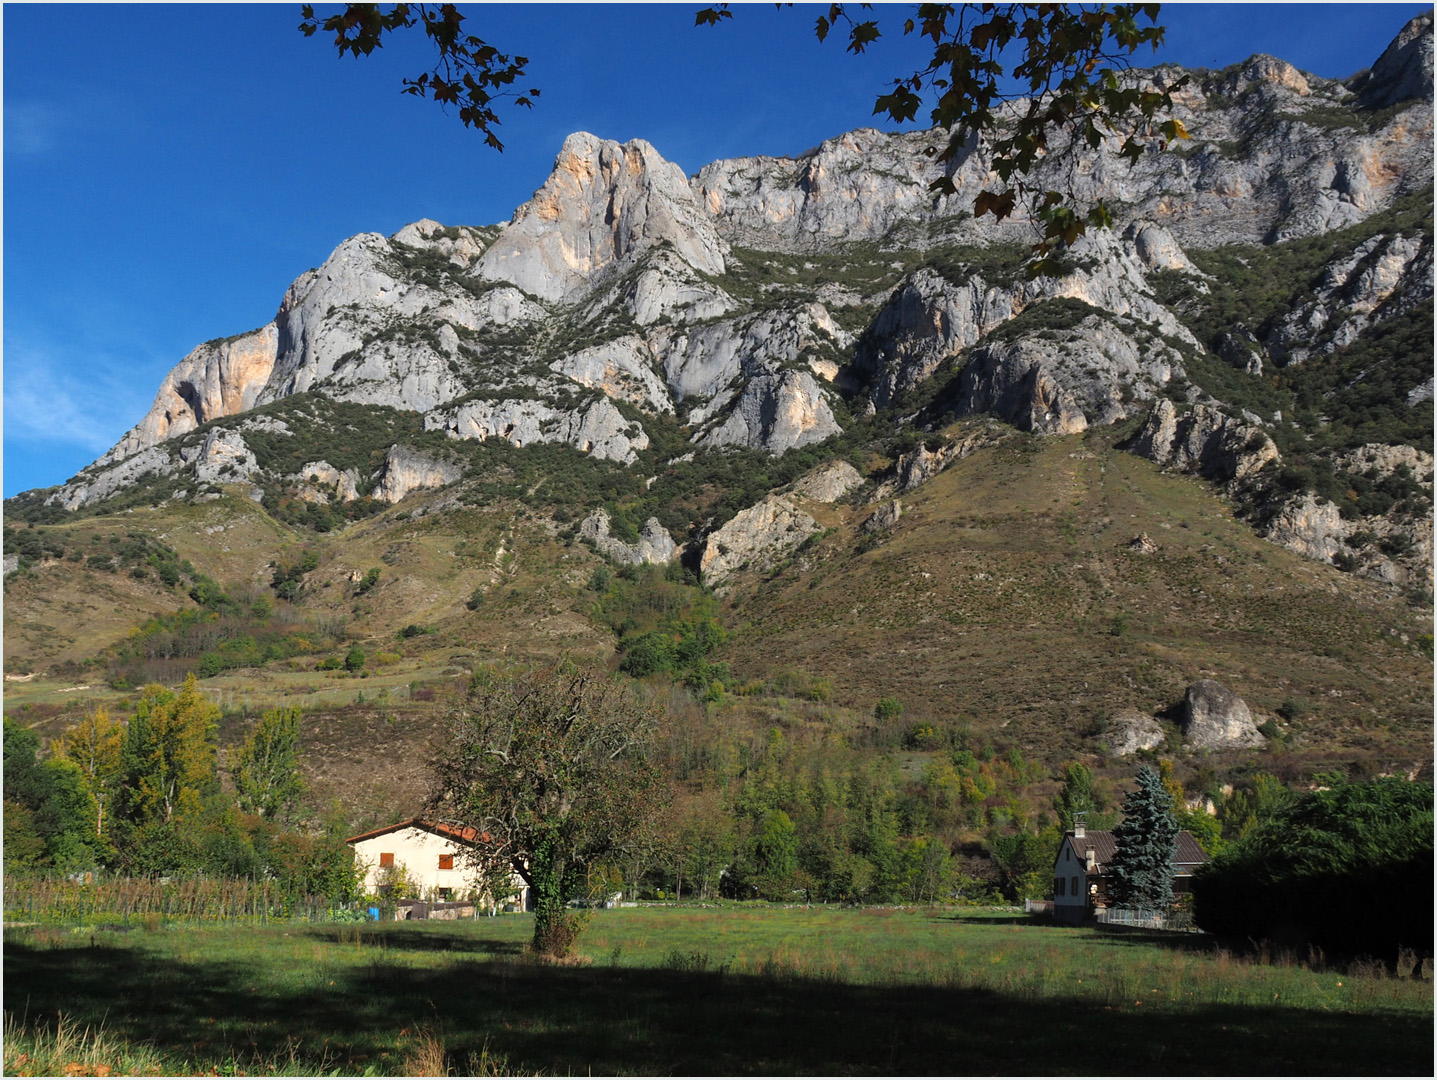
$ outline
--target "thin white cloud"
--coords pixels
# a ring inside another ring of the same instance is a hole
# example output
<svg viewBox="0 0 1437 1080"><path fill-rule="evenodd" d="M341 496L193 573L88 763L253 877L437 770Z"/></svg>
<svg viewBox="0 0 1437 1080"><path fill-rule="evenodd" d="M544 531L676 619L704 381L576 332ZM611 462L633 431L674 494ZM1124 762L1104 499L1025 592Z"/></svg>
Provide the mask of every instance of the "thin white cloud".
<svg viewBox="0 0 1437 1080"><path fill-rule="evenodd" d="M135 374L134 368L106 357L87 356L83 375L71 374L59 350L45 344L15 341L7 333L3 390L4 440L10 457L43 454L47 447L68 446L99 456L143 416L157 380Z"/></svg>

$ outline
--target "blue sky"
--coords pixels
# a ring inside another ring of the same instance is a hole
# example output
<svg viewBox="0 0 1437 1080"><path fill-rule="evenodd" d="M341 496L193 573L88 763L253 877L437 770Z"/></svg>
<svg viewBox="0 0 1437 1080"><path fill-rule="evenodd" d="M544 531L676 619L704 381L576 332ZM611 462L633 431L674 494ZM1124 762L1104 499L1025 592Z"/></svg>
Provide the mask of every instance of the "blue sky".
<svg viewBox="0 0 1437 1080"><path fill-rule="evenodd" d="M62 482L104 451L145 413L164 374L199 342L261 326L272 318L288 283L356 232L388 233L424 216L452 225L501 222L543 182L565 134L581 129L612 139L644 138L690 173L718 157L798 153L844 131L871 124L873 101L892 79L921 65L921 43L901 35L902 8L877 8L888 34L864 57L849 56L837 38L819 45L811 30L819 8L776 11L768 4L744 7L717 29L693 26L697 3L674 5L470 5L467 27L502 50L530 57L529 80L543 92L532 112L501 105L506 152L498 155L431 103L400 95L400 79L425 67L424 41L398 42L363 60L339 59L326 39L298 34L299 5L4 5L4 495ZM1272 53L1318 75L1342 78L1371 63L1420 5L1165 5L1168 46L1158 59L1217 68L1259 52Z"/></svg>

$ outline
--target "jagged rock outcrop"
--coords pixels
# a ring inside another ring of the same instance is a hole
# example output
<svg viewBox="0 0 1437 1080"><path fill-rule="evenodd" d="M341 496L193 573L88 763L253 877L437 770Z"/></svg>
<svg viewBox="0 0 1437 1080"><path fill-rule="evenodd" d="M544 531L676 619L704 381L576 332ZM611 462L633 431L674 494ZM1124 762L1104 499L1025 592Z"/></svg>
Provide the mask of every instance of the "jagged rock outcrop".
<svg viewBox="0 0 1437 1080"><path fill-rule="evenodd" d="M551 364L552 370L589 389L599 390L611 398L623 400L654 413L671 413L673 409L665 384L652 367L655 359L646 341L637 335L626 336L570 354Z"/></svg>
<svg viewBox="0 0 1437 1080"><path fill-rule="evenodd" d="M1374 64L1360 88L1361 99L1366 107L1378 109L1416 98L1431 97L1433 85L1433 15L1429 12L1416 17L1407 24Z"/></svg>
<svg viewBox="0 0 1437 1080"><path fill-rule="evenodd" d="M216 428L208 433L202 443L181 448L179 455L182 462L193 467L193 479L199 483L234 483L246 480L259 468L255 457L239 432Z"/></svg>
<svg viewBox="0 0 1437 1080"><path fill-rule="evenodd" d="M222 341L211 342L198 346L166 376L147 415L111 449L93 464L109 465L218 418L242 413L254 407L270 377L277 358L280 334L273 322L253 332Z"/></svg>
<svg viewBox="0 0 1437 1080"><path fill-rule="evenodd" d="M640 253L665 243L695 269L712 274L722 274L726 247L697 201L681 169L662 158L650 144L638 138L622 145L581 132L567 137L548 180L513 218L479 261L476 271L483 278L510 282L532 295L548 301L568 301L589 290L601 276L618 272Z"/></svg>
<svg viewBox="0 0 1437 1080"><path fill-rule="evenodd" d="M1138 554L1147 555L1155 554L1159 549L1146 532L1142 532L1128 543L1128 549Z"/></svg>
<svg viewBox="0 0 1437 1080"><path fill-rule="evenodd" d="M108 498L153 475L167 475L176 471L178 466L174 458L161 447L149 447L105 468L98 462L88 467L69 483L47 497L45 505L58 505L69 512Z"/></svg>
<svg viewBox="0 0 1437 1080"><path fill-rule="evenodd" d="M994 421L987 421L975 427L968 427L952 439L942 440L932 450L927 443L899 455L893 467L893 475L879 485L873 496L875 502L912 491L924 484L956 462L965 458L981 447L994 445L1003 439L1004 433Z"/></svg>
<svg viewBox="0 0 1437 1080"><path fill-rule="evenodd" d="M764 448L778 452L823 441L841 431L824 393L811 372L788 370L762 375L750 379L725 419L702 435L698 444L710 447L733 446Z"/></svg>
<svg viewBox="0 0 1437 1080"><path fill-rule="evenodd" d="M893 528L902 516L902 505L901 500L892 500L881 505L862 524L861 531L867 534L876 534Z"/></svg>
<svg viewBox="0 0 1437 1080"><path fill-rule="evenodd" d="M1158 227L1150 226L1121 241L1109 235L1080 241L1071 251L1075 269L1062 277L989 285L980 275L956 284L927 269L916 270L894 294L857 346L854 367L859 376L871 379L870 397L878 409L934 374L943 363L1024 312L1052 300L1078 301L1110 316L1127 317L1126 325L1137 334L1135 321L1156 326L1161 333L1195 344L1189 331L1150 295L1145 276L1147 265L1138 254L1139 240L1151 239L1147 258L1172 260L1181 251L1165 232L1168 254L1159 254ZM1144 385L1147 397L1183 371L1177 354L1148 332L1144 346L1134 344L1115 352L1109 340L1097 340L1084 358L1068 362L1065 349L1054 350L1041 375L1032 379L1034 392L1046 386L1058 394L1057 382L1075 382L1084 374L1093 386L1086 393L1099 413L1091 421L1107 423L1124 414L1119 405L1126 387ZM987 357L990 370L1004 365L1003 383L1026 379L1033 362L1008 363ZM994 409L995 395L982 391L966 400L960 413ZM1069 417L1055 429L1040 426L1029 430L1082 430L1076 417L1082 410L1074 397L1069 404ZM1026 399L1011 407L1015 415L1048 413Z"/></svg>
<svg viewBox="0 0 1437 1080"><path fill-rule="evenodd" d="M1263 745L1264 739L1256 730L1249 707L1240 697L1214 680L1204 678L1188 688L1183 708L1183 740L1192 749L1212 750L1253 748Z"/></svg>
<svg viewBox="0 0 1437 1080"><path fill-rule="evenodd" d="M792 492L796 496L823 503L834 503L863 484L863 478L859 471L846 461L835 461L820 467L800 478L794 485Z"/></svg>
<svg viewBox="0 0 1437 1080"><path fill-rule="evenodd" d="M1164 742L1165 734L1160 723L1152 716L1133 710L1121 710L1110 719L1104 740L1110 752L1118 757L1129 756L1144 750L1156 749Z"/></svg>
<svg viewBox="0 0 1437 1080"><path fill-rule="evenodd" d="M1301 492L1280 502L1260 531L1269 540L1306 557L1344 567L1368 577L1393 584L1421 586L1430 590L1433 580L1433 524L1430 512L1420 514L1395 508L1387 513L1344 517L1338 505ZM1411 447L1370 444L1337 456L1334 464L1344 472L1359 473L1380 482L1400 469L1430 494L1433 474L1433 456Z"/></svg>
<svg viewBox="0 0 1437 1080"><path fill-rule="evenodd" d="M1160 464L1188 470L1221 483L1248 477L1279 457L1276 446L1262 429L1234 419L1209 405L1195 404L1189 413L1179 417L1172 402L1164 397L1155 404L1145 425L1129 446L1131 452Z"/></svg>
<svg viewBox="0 0 1437 1080"><path fill-rule="evenodd" d="M600 398L585 407L563 410L532 400L471 401L453 409L429 414L424 418L425 430L440 430L454 439L484 439L497 436L517 447L537 443L563 443L600 458L629 463L649 444L641 426L627 420L607 398Z"/></svg>
<svg viewBox="0 0 1437 1080"><path fill-rule="evenodd" d="M610 535L611 520L607 512L601 509L587 516L579 525L578 532L580 539L591 542L597 551L618 563L632 565L670 563L679 553L679 548L657 518L650 517L640 531L637 543L628 544Z"/></svg>
<svg viewBox="0 0 1437 1080"><path fill-rule="evenodd" d="M1317 354L1330 353L1352 343L1370 327L1422 305L1431 307L1433 296L1433 266L1431 241L1417 236L1406 237L1378 234L1330 262L1311 300L1292 311L1266 336L1267 352L1284 363L1300 363Z"/></svg>
<svg viewBox="0 0 1437 1080"><path fill-rule="evenodd" d="M307 502L326 504L333 499L342 503L357 499L359 477L355 469L339 470L328 462L323 460L306 463L297 473L286 478L291 483L297 485L296 496Z"/></svg>
<svg viewBox="0 0 1437 1080"><path fill-rule="evenodd" d="M414 491L443 487L458 480L463 474L462 468L456 463L440 461L397 444L390 447L383 464L377 474L372 494L375 499L392 504L399 502Z"/></svg>
<svg viewBox="0 0 1437 1080"><path fill-rule="evenodd" d="M1121 140L1111 139L1076 163L1055 143L1031 179L1035 188L1069 190L1087 202L1102 194L1134 219L1161 225L1182 247L1261 242L1316 234L1360 221L1405 192L1421 189L1432 178L1431 21L1416 19L1373 70L1374 97L1360 100L1340 82L1305 75L1279 59L1260 55L1223 72L1201 74L1175 96L1174 116L1194 135L1182 153L1146 153L1132 165L1120 157ZM1029 224L1021 210L1003 226L962 216L991 177L987 153L971 146L945 167L925 152L944 135L920 132L891 135L867 129L839 136L796 158L755 157L716 162L701 170L693 184L725 237L751 247L812 251L841 238L923 243L939 235L953 242L983 245L1002 238L1021 239ZM1413 102L1371 134L1353 107L1400 97ZM1185 73L1172 66L1130 75L1143 88L1169 86ZM929 185L947 173L958 193L936 198ZM1351 126L1332 125L1333 114L1351 113ZM1411 72L1392 81L1387 72Z"/></svg>
<svg viewBox="0 0 1437 1080"><path fill-rule="evenodd" d="M821 528L811 516L799 509L786 497L772 495L739 513L703 540L699 558L699 572L704 583L711 586L720 586L740 569L759 571L770 569Z"/></svg>

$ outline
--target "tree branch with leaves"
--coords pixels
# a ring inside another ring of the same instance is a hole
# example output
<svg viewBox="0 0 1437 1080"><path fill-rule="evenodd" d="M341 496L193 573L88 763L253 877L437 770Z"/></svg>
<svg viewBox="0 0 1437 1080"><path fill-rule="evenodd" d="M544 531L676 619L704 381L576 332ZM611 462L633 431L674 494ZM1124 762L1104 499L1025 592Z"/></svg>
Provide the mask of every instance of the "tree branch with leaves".
<svg viewBox="0 0 1437 1080"><path fill-rule="evenodd" d="M467 860L480 878L493 878L513 867L531 887L536 917L532 948L540 954L565 956L579 930L579 921L566 913L565 904L584 891L590 869L644 847L669 797L669 787L647 755L659 716L608 675L565 663L553 666L509 672L480 671L474 676L463 704L449 717L446 737L431 765L434 784L429 811L473 838Z"/></svg>

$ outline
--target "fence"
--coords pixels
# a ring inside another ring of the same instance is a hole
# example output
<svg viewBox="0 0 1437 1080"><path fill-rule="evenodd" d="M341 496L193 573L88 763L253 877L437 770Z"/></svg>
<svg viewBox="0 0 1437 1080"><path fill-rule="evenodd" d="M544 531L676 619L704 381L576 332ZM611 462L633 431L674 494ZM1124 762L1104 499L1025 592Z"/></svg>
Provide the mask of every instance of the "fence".
<svg viewBox="0 0 1437 1080"><path fill-rule="evenodd" d="M1101 924L1175 931L1198 932L1193 922L1191 911L1167 911L1142 909L1104 908L1096 911L1096 921Z"/></svg>
<svg viewBox="0 0 1437 1080"><path fill-rule="evenodd" d="M274 881L234 878L128 878L97 873L73 877L36 877L6 874L3 887L5 920L86 924L101 921L159 920L166 922L205 922L268 921L272 919L318 921L335 918L337 904L328 897L286 894Z"/></svg>

